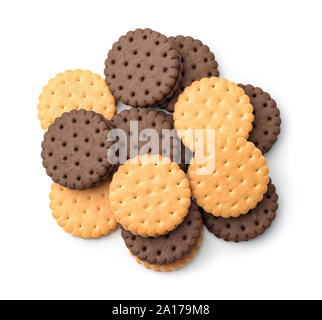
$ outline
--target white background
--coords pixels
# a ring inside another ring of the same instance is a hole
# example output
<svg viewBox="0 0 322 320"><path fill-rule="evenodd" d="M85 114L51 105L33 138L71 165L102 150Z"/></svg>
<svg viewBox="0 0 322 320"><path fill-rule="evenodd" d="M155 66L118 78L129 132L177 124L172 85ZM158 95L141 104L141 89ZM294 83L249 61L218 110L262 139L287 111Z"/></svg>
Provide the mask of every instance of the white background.
<svg viewBox="0 0 322 320"><path fill-rule="evenodd" d="M28 298L177 299L210 299L321 298L322 274L321 242L322 234L322 183L321 166L322 92L321 1L158 1L57 1L1 1L0 8L0 127L1 133L0 170L0 298ZM227 243L206 232L202 248L194 261L181 270L169 273L151 272L135 262L124 245L119 231L98 240L85 240L73 237L62 230L51 216L48 197L51 181L42 167L40 153L43 132L37 118L38 97L43 87L56 73L75 68L89 69L103 75L104 61L108 50L121 35L138 27L149 27L168 35L190 35L201 40L213 50L219 63L221 76L233 81L262 86L278 103L282 118L282 132L276 144L267 156L271 176L280 196L278 215L272 227L261 237L247 243Z"/></svg>

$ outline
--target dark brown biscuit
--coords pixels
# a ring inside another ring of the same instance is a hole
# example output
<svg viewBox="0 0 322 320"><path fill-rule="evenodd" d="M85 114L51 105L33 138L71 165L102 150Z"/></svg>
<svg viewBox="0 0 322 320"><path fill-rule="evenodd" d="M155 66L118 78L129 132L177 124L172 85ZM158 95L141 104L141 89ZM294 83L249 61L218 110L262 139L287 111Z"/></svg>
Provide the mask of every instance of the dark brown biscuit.
<svg viewBox="0 0 322 320"><path fill-rule="evenodd" d="M161 111L149 110L145 108L130 108L132 109L122 111L118 114L114 115L111 121L115 128L119 128L124 130L127 136L127 159L130 159L131 136L134 134L130 130L130 125L131 121L137 121L138 127L138 144L134 144L135 154L132 154L132 159L141 152L142 147L148 143L152 139L149 136L143 137L147 141L143 141L139 139L142 131L146 129L154 129L157 133L159 137L159 148L158 153L160 154L167 155L164 143L165 139L162 130L166 129L170 130L174 129L173 117ZM188 165L185 160L185 149L180 139L177 137L176 139L172 138L170 145L170 159L179 163L181 169L187 172ZM118 148L121 149L123 147L120 141ZM151 149L146 152L149 153L154 152ZM181 154L178 154L180 150Z"/></svg>
<svg viewBox="0 0 322 320"><path fill-rule="evenodd" d="M178 76L176 82L171 91L163 100L156 103L155 105L151 106L152 107L158 107L161 105L162 105L168 101L168 99L170 99L176 94L180 87L180 85L182 78L183 69L183 65L181 62L181 57L179 56L180 65L179 70Z"/></svg>
<svg viewBox="0 0 322 320"><path fill-rule="evenodd" d="M213 215L205 212L200 208L202 212L203 221L209 231L213 233L216 237L224 239L226 241L232 241L237 242L250 240L264 233L267 228L269 228L272 222L275 218L278 205L277 203L278 197L275 186L270 182L268 185L268 189L264 196L263 200L253 209L248 214L239 216L238 218L228 218L216 217Z"/></svg>
<svg viewBox="0 0 322 320"><path fill-rule="evenodd" d="M261 150L263 154L269 151L274 143L275 143L280 132L280 127L281 123L280 112L276 104L275 100L272 99L268 93L264 92L261 88L253 86L249 84L248 85L238 84L238 86L242 88L249 97L254 109L253 114L254 114L253 129L250 133L248 140L252 142Z"/></svg>
<svg viewBox="0 0 322 320"><path fill-rule="evenodd" d="M182 79L180 82L180 87L176 93L172 96L173 97L161 106L171 112L175 111L174 110L174 106L179 96L182 92L185 87L190 85L194 81L199 80L204 77L219 76L218 65L214 55L210 50L208 46L204 45L200 40L193 39L192 37L176 36L178 37L170 37L169 40L175 47L181 57L181 62L183 66L182 75Z"/></svg>
<svg viewBox="0 0 322 320"><path fill-rule="evenodd" d="M189 148L185 148L185 147L181 140L180 145L181 143L181 154L180 152L181 157L180 168L185 172L187 172L189 165L190 162L193 156L193 153L191 152ZM172 125L172 129L175 129L174 124L174 122L172 114L168 114L164 113L165 116L167 120ZM178 141L180 140L180 139L177 135ZM171 143L171 149L173 145ZM178 158L174 157L172 158L176 159Z"/></svg>
<svg viewBox="0 0 322 320"><path fill-rule="evenodd" d="M174 93L175 88L179 85L180 75L180 58L174 47L167 38L163 35L150 29L137 29L134 31L130 31L124 36L120 37L119 41L115 43L109 52L107 60L105 62L105 69L106 81L115 98L128 105L143 107L150 106L170 98Z"/></svg>
<svg viewBox="0 0 322 320"><path fill-rule="evenodd" d="M107 134L113 128L110 122L101 115L95 112L81 109L68 112L55 119L54 123L49 126L48 130L44 135L44 139L42 143L42 151L43 165L46 169L47 174L57 183L70 189L83 189L92 187L107 178L113 167L107 160L107 150L113 143L107 141Z"/></svg>
<svg viewBox="0 0 322 320"><path fill-rule="evenodd" d="M133 255L138 257L141 261L145 261L151 264L163 265L173 263L178 260L182 260L185 256L189 254L196 245L201 235L202 219L198 206L192 203L188 213L183 222L177 228L166 235L154 238L150 237L146 238L136 235L135 235L121 227L121 234L126 245Z"/></svg>

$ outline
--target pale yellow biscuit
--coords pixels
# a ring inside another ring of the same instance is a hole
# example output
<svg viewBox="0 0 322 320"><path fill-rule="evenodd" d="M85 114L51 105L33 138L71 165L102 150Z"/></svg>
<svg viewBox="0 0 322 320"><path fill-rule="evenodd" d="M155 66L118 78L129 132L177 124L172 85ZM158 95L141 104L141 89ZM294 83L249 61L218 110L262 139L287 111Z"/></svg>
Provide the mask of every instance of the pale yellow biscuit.
<svg viewBox="0 0 322 320"><path fill-rule="evenodd" d="M180 95L176 104L173 117L175 126L181 139L186 146L195 152L195 146L193 142L188 140L186 134L185 130L190 129L195 134L194 130L199 129L205 131L208 129L213 129L216 136L222 135L231 136L239 136L247 139L249 133L252 129L252 123L254 119L253 113L253 107L250 103L249 97L245 94L244 90L235 83L222 78L212 77L210 78L204 78L199 81L193 82L190 86L185 88L184 92Z"/></svg>
<svg viewBox="0 0 322 320"><path fill-rule="evenodd" d="M269 181L268 172L269 171L264 157L259 149L255 147L253 143L247 141L243 138L237 137L217 137L215 145L215 154L209 155L208 163L198 164L197 158L192 159L188 172L193 196L198 204L207 212L217 216L221 216L225 218L232 217L237 217L242 214L246 214L249 210L254 208L258 202L262 200L264 194L267 190L267 185ZM215 161L215 166L213 172L207 172L210 161Z"/></svg>
<svg viewBox="0 0 322 320"><path fill-rule="evenodd" d="M101 114L107 119L110 120L116 111L115 100L106 83L99 75L87 70L75 69L77 70L68 70L63 73L57 74L55 78L50 79L48 83L44 88L39 98L38 111L38 117L41 122L41 127L45 130L47 130L50 124L59 116L65 112L68 112L74 109L80 109L91 110Z"/></svg>
<svg viewBox="0 0 322 320"><path fill-rule="evenodd" d="M52 216L56 219L58 224L67 232L71 233L72 235L84 238L97 238L108 234L117 228L117 223L111 211L109 201L109 189L110 181L106 181L96 187L84 190L71 190L54 183L51 185L50 202L50 207L52 210Z"/></svg>
<svg viewBox="0 0 322 320"><path fill-rule="evenodd" d="M191 253L184 257L182 260L174 262L175 263L162 265L151 264L145 261L140 260L137 256L135 256L130 252L133 257L135 258L137 262L143 265L143 266L147 268L158 272L159 271L169 272L170 271L176 270L186 265L195 257L199 250L203 239L203 228L202 226L201 234L199 239L196 245L192 250Z"/></svg>
<svg viewBox="0 0 322 320"><path fill-rule="evenodd" d="M165 234L176 228L181 223L188 212L191 200L191 193L189 182L184 173L177 164L168 159L158 155L152 156L148 154L147 155L139 156L133 160L128 160L125 164L120 166L117 172L114 174L110 188L110 202L113 213L119 223L126 229L135 234L145 237L151 236L154 237ZM161 163L165 160L169 163Z"/></svg>

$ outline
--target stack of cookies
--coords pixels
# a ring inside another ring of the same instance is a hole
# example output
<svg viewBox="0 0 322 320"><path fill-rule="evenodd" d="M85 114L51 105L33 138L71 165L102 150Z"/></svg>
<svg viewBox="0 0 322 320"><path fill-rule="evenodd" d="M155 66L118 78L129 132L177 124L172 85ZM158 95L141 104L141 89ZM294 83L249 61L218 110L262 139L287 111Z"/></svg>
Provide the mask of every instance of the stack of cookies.
<svg viewBox="0 0 322 320"><path fill-rule="evenodd" d="M41 154L46 171L53 181L50 194L50 206L57 223L74 236L85 238L96 238L107 235L120 226L122 237L132 256L142 265L156 271L169 271L178 269L192 260L198 251L203 239L203 224L217 237L229 241L247 241L263 233L271 224L276 215L278 197L268 175L268 168L263 155L270 150L280 131L279 110L270 95L257 87L235 83L219 77L218 64L208 46L191 37L167 37L150 29L136 29L121 37L112 47L105 62L105 81L99 75L78 69L59 74L48 82L39 98L38 116L45 131ZM130 107L116 114L116 100Z"/></svg>

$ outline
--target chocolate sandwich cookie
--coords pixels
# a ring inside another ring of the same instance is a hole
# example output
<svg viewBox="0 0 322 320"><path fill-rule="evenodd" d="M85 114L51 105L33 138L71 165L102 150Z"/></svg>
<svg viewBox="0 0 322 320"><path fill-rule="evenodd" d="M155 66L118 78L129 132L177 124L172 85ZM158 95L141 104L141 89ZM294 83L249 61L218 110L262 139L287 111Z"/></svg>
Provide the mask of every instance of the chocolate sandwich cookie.
<svg viewBox="0 0 322 320"><path fill-rule="evenodd" d="M68 112L55 119L54 123L49 126L48 130L44 135L44 139L42 143L42 152L43 164L47 173L52 179L55 182L70 189L81 189L90 188L106 179L113 168L112 164L107 160L107 151L113 142L107 142L107 136L108 132L113 129L111 123L98 113L82 109Z"/></svg>
<svg viewBox="0 0 322 320"><path fill-rule="evenodd" d="M202 242L203 240L203 226L201 229L201 235L196 245L189 254L185 256L182 260L179 260L171 264L157 265L159 264L149 264L148 262L140 260L137 256L133 256L133 254L131 254L139 264L143 265L145 268L153 270L158 272L160 271L167 272L180 269L181 268L189 263L195 257L199 250Z"/></svg>
<svg viewBox="0 0 322 320"><path fill-rule="evenodd" d="M130 127L131 122L137 121L138 130L137 135L138 133L137 139L132 147L135 154L132 155L132 158L140 154L141 150L151 139L151 137L146 135L142 130L149 129L154 129L159 138L159 147L157 152L153 152L153 147L146 151L146 153L158 153L162 155L162 153L165 155L169 154L172 161L178 162L182 170L187 171L188 165L185 160L185 149L179 138L171 138L170 143L170 153L166 148L166 136L162 130L174 130L174 125L172 116L161 111L149 110L145 108L130 108L132 109L122 111L118 114L114 115L111 121L114 127L125 131L127 138L127 151L126 149L127 159L131 159L130 147L131 149L131 136L133 136L133 132L131 132ZM117 148L122 148L122 144L120 143Z"/></svg>
<svg viewBox="0 0 322 320"><path fill-rule="evenodd" d="M125 104L135 107L147 107L164 101L172 96L179 85L180 77L180 58L172 43L163 35L150 29L137 29L134 31L130 31L116 42L108 53L108 57L105 63L105 68L106 82L115 97Z"/></svg>
<svg viewBox="0 0 322 320"><path fill-rule="evenodd" d="M267 228L269 228L272 222L275 218L278 207L277 201L278 197L275 186L270 182L268 185L268 189L260 203L246 215L242 215L237 218L228 218L216 217L213 215L202 211L202 215L204 223L210 232L212 232L216 237L224 239L226 241L232 241L237 242L250 240L264 233Z"/></svg>
<svg viewBox="0 0 322 320"><path fill-rule="evenodd" d="M253 86L249 84L248 85L238 84L238 86L242 88L249 97L254 109L253 112L254 116L253 127L252 131L249 134L248 140L252 142L261 150L263 154L269 151L274 143L275 143L280 132L280 127L281 123L280 112L276 104L275 100L272 99L268 93L263 91L261 88Z"/></svg>
<svg viewBox="0 0 322 320"><path fill-rule="evenodd" d="M197 206L193 202L187 215L183 221L176 229L165 235L154 238L150 237L146 238L136 235L135 235L121 227L121 234L124 241L130 252L140 260L155 265L161 265L172 264L183 259L185 256L189 255L200 239L202 227L202 221L201 214Z"/></svg>
<svg viewBox="0 0 322 320"><path fill-rule="evenodd" d="M195 39L191 37L178 36L176 37L170 37L169 40L175 47L177 51L181 57L182 71L182 78L179 85L179 88L173 96L165 103L161 105L161 108L164 108L171 112L175 111L174 110L174 106L177 100L179 95L181 94L185 87L190 85L194 81L199 80L204 77L219 76L218 65L214 55L210 50L208 46L204 45L200 40Z"/></svg>
<svg viewBox="0 0 322 320"><path fill-rule="evenodd" d="M184 171L186 172L188 170L189 164L193 156L193 153L191 152L189 148L185 148L185 147L181 140L180 144L181 146L181 161L180 168ZM173 115L164 113L165 116L167 120L172 125L172 129L175 129ZM180 141L180 139L176 134L176 136ZM174 155L173 159L177 159ZM172 145L171 143L171 147L172 149Z"/></svg>

